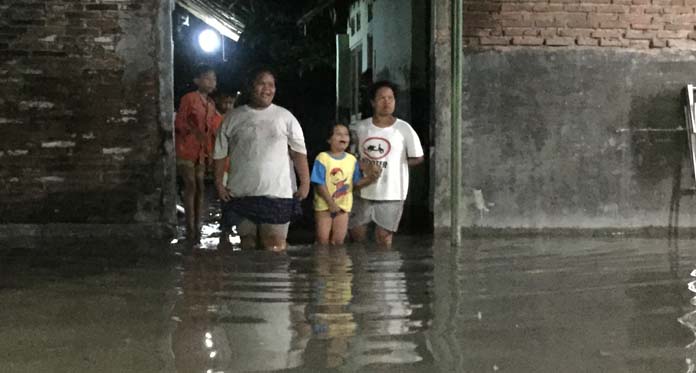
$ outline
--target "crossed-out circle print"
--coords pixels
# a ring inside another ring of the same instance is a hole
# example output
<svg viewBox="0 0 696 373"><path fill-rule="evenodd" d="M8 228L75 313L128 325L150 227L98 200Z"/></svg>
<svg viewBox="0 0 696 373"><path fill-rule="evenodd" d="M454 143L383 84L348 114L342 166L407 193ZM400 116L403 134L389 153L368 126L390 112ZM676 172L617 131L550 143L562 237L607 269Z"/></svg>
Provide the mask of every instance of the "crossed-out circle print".
<svg viewBox="0 0 696 373"><path fill-rule="evenodd" d="M362 147L362 151L364 155L368 158L372 160L378 160L386 157L390 153L391 149L391 144L387 139L379 137L369 137L363 142Z"/></svg>

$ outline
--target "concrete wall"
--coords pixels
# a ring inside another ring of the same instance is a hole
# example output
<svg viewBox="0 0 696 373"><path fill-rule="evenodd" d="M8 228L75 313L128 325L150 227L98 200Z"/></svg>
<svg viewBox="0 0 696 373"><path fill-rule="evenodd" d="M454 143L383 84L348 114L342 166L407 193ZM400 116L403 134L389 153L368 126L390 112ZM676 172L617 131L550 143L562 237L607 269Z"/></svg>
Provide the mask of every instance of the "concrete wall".
<svg viewBox="0 0 696 373"><path fill-rule="evenodd" d="M164 234L175 224L171 80L171 0L112 0L107 2L48 0L42 1L26 0L0 6L0 125L3 135L0 140L0 233L3 237L16 233L41 234L48 225L51 232L89 230L103 234L115 227L133 227Z"/></svg>
<svg viewBox="0 0 696 373"><path fill-rule="evenodd" d="M463 108L463 207L459 213L466 227L491 228L631 228L668 225L673 190L692 185L684 131L682 88L693 80L696 63L693 38L694 7L682 1L662 2L624 2L536 3L512 4L489 1L467 4L463 17L465 26ZM436 127L435 228L449 227L449 108L437 107L435 111ZM435 1L435 21L443 21L433 29L435 56L435 98L449 93L449 1ZM681 198L681 226L694 226L694 202L688 198ZM450 104L436 101L437 106Z"/></svg>
<svg viewBox="0 0 696 373"><path fill-rule="evenodd" d="M374 81L386 79L398 84L400 89L396 110L396 115L408 121L411 121L411 89L413 26L412 13L413 5L411 0L403 0L397 1L392 0L388 1L378 1L373 4L375 15L372 27L374 38L375 52Z"/></svg>

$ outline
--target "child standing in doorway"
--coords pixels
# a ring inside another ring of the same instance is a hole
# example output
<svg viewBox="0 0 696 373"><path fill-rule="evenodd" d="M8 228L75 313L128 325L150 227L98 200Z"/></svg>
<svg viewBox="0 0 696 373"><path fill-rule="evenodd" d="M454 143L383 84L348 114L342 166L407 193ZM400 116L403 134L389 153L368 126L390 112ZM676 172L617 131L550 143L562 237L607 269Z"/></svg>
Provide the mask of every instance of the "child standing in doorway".
<svg viewBox="0 0 696 373"><path fill-rule="evenodd" d="M330 147L329 151L320 153L315 160L311 175L311 181L315 186L314 204L316 228L316 243L322 244L342 245L347 232L349 214L352 208L354 191L372 183L379 177L380 168L367 166L364 178L357 160L353 155L346 152L350 142L349 128L343 124L335 124L331 129L328 141Z"/></svg>
<svg viewBox="0 0 696 373"><path fill-rule="evenodd" d="M220 92L216 99L216 106L218 111L214 122L216 131L221 125L222 121L226 115L234 109L238 94L239 93L232 95L225 92ZM221 208L221 213L220 226L221 232L219 242L219 248L226 248L231 245L230 238L230 233L235 233L232 226L229 222L229 218L224 209ZM223 182L226 186L230 165L230 158L226 156L224 169Z"/></svg>
<svg viewBox="0 0 696 373"><path fill-rule="evenodd" d="M217 84L215 71L209 65L198 65L194 72L194 83L198 89L185 95L181 99L175 122L175 142L177 173L183 179L184 187L184 194L183 198L187 233L187 238L194 243L200 241L200 229L204 206L204 177L207 165L212 164L212 146L215 133L215 126L214 119L216 115L215 103L210 95L215 89Z"/></svg>

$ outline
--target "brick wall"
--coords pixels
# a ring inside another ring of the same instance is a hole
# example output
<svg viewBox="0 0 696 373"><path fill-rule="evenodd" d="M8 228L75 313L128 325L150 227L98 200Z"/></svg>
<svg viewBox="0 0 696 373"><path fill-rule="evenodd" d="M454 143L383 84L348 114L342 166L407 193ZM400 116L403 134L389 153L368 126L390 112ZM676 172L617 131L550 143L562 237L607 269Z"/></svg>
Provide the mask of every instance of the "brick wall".
<svg viewBox="0 0 696 373"><path fill-rule="evenodd" d="M694 26L696 22L696 0L561 0L539 1L513 0L482 0L465 2L464 23L465 45L474 47L505 46L534 46L567 47L579 46L596 47L615 47L637 49L659 48L696 49L696 34Z"/></svg>
<svg viewBox="0 0 696 373"><path fill-rule="evenodd" d="M154 223L170 220L164 201L165 186L168 182L166 155L171 153L171 128L160 102L159 26L160 0L9 0L0 4L0 153L0 224L17 223Z"/></svg>

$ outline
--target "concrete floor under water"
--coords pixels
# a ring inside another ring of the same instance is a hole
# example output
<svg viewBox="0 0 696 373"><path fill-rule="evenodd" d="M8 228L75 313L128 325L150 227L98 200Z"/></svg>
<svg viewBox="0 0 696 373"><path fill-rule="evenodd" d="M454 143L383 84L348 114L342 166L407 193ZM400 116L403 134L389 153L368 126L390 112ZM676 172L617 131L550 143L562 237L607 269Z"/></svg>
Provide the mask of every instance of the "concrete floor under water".
<svg viewBox="0 0 696 373"><path fill-rule="evenodd" d="M0 251L0 372L227 372L283 370L293 372L343 371L388 372L693 372L695 368L696 290L696 241L645 239L502 239L468 240L458 249L436 240L400 236L391 250L381 250L369 245L350 245L343 248L291 247L285 255L254 251L215 250L213 246L191 252L172 244L173 255L163 258L144 258L131 255L60 255L12 250Z"/></svg>

